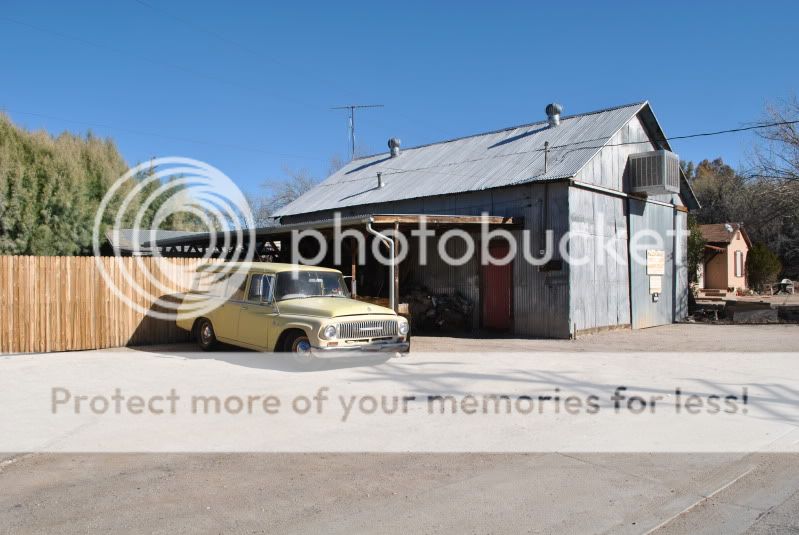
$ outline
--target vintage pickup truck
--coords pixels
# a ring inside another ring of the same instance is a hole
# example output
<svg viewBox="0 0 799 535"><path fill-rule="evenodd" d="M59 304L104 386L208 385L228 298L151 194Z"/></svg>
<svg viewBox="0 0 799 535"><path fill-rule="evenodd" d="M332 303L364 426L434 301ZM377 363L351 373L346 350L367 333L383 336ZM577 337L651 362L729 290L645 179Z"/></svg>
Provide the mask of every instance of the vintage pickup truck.
<svg viewBox="0 0 799 535"><path fill-rule="evenodd" d="M390 309L352 299L341 272L333 269L287 264L253 262L206 265L198 268L192 290L185 296L178 315L177 326L193 333L201 349L210 350L219 342L262 351L291 352L320 357L347 354L354 351L371 351L405 353L410 349L408 321ZM211 303L210 312L192 316L192 305L201 299ZM234 276L218 276L213 284L206 284L225 269Z"/></svg>

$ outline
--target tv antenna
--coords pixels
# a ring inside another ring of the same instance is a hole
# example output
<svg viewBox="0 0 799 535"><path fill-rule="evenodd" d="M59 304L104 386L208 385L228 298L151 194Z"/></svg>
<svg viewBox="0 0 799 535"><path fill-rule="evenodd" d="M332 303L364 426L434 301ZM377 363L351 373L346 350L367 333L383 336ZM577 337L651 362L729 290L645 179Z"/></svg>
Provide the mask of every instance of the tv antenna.
<svg viewBox="0 0 799 535"><path fill-rule="evenodd" d="M354 104L352 105L345 105L333 107L330 109L335 110L348 109L350 112L349 125L351 144L351 159L355 158L355 109L374 108L381 108L385 106L381 104L374 104L362 105Z"/></svg>

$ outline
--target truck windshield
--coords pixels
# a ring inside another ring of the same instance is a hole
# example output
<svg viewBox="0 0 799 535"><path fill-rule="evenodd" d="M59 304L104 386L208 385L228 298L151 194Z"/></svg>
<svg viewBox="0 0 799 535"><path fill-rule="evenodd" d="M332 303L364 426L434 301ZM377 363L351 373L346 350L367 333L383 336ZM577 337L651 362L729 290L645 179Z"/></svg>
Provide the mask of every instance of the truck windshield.
<svg viewBox="0 0 799 535"><path fill-rule="evenodd" d="M341 274L334 272L300 271L296 272L286 272L278 273L276 277L276 286L275 297L278 301L282 300L321 296L330 297L349 297L348 291Z"/></svg>

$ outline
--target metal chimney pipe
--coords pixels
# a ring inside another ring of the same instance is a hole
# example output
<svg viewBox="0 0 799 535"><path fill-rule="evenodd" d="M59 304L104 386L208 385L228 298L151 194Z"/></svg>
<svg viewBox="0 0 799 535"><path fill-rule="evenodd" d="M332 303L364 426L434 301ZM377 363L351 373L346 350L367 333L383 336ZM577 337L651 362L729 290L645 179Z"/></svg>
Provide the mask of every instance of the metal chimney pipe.
<svg viewBox="0 0 799 535"><path fill-rule="evenodd" d="M563 107L559 104L555 103L551 103L546 106L545 111L547 115L549 127L557 127L560 123L560 115L563 111Z"/></svg>
<svg viewBox="0 0 799 535"><path fill-rule="evenodd" d="M394 158L400 155L400 148L401 142L398 138L390 138L388 141L388 146L390 149L390 154L391 158Z"/></svg>
<svg viewBox="0 0 799 535"><path fill-rule="evenodd" d="M377 186L378 188L382 188L384 184L383 181L382 176L382 172L377 172L377 179L378 181Z"/></svg>

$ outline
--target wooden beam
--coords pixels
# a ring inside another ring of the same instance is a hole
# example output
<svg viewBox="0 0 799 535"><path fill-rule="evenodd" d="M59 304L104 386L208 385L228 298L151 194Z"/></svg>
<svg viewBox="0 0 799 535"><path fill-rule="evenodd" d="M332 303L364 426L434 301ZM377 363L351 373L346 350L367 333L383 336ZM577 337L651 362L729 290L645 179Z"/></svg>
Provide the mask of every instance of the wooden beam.
<svg viewBox="0 0 799 535"><path fill-rule="evenodd" d="M411 214L405 215L400 214L396 215L373 215L374 224L418 224L424 218L429 225L452 225L481 224L484 220L490 225L495 225L518 226L523 224L523 218L517 217L487 216L443 215L421 215Z"/></svg>

